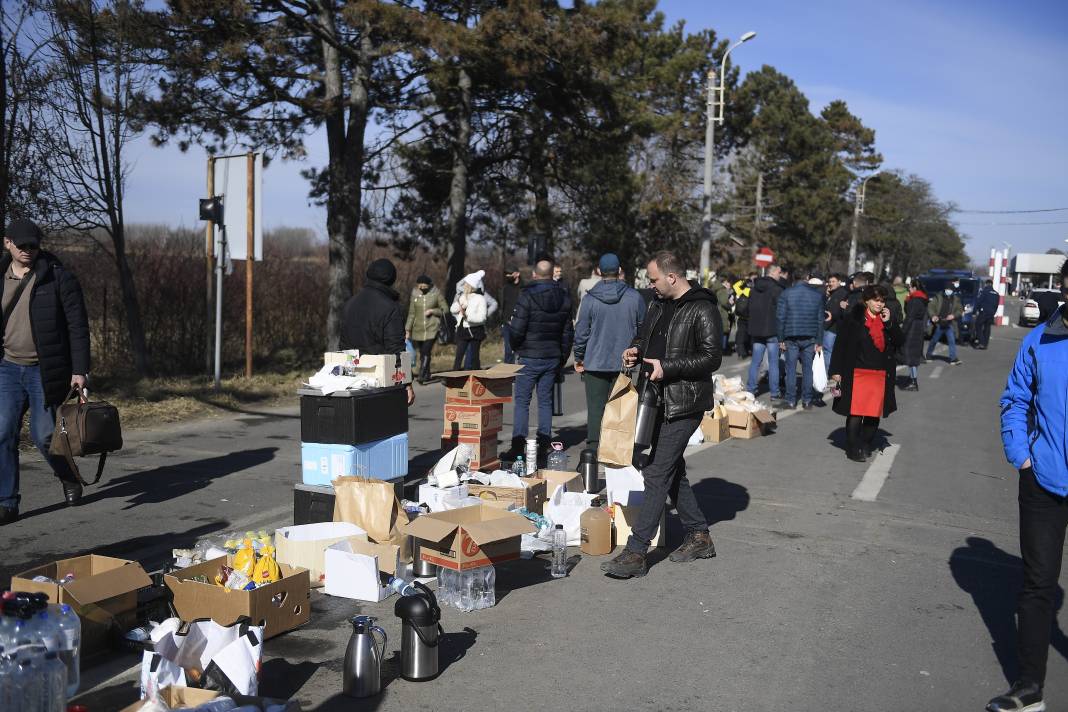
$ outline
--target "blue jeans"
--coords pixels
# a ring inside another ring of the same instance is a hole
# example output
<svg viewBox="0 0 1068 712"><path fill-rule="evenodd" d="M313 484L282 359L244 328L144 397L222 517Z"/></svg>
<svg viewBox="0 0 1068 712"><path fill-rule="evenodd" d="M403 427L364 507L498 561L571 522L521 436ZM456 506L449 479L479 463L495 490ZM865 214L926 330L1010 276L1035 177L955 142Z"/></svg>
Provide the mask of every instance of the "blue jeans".
<svg viewBox="0 0 1068 712"><path fill-rule="evenodd" d="M940 341L943 334L946 336L949 352L949 359L952 361L957 359L956 340L955 330L952 324L939 322L935 325L935 329L930 341L926 356L931 360L935 348Z"/></svg>
<svg viewBox="0 0 1068 712"><path fill-rule="evenodd" d="M801 400L803 404L810 404L817 394L813 393L813 361L815 354L816 342L815 338L787 338L785 344L786 349L785 368L786 385L785 389L786 401L791 404L797 404L796 366L800 356L802 371L802 383Z"/></svg>
<svg viewBox="0 0 1068 712"><path fill-rule="evenodd" d="M772 398L780 398L779 357L779 343L777 337L769 337L765 338L752 338L752 360L748 375L747 391L756 394L759 380L760 368L766 351L768 358L768 367L769 389Z"/></svg>
<svg viewBox="0 0 1068 712"><path fill-rule="evenodd" d="M560 364L558 359L537 359L518 356L517 363L525 367L516 374L515 387L515 399L513 437L526 439L528 434L529 410L532 397L536 389L538 402L538 423L537 434L540 439L547 441L552 435L552 393L557 370Z"/></svg>
<svg viewBox="0 0 1068 712"><path fill-rule="evenodd" d="M0 507L18 508L19 502L19 434L23 417L28 409L30 416L30 434L37 448L49 463L57 477L73 481L74 476L64 458L48 454L55 423L55 408L46 405L39 367L18 365L5 360L0 362Z"/></svg>
<svg viewBox="0 0 1068 712"><path fill-rule="evenodd" d="M515 355L512 350L511 343L510 331L507 323L502 325L501 330L504 347L504 363L511 364L515 363Z"/></svg>
<svg viewBox="0 0 1068 712"><path fill-rule="evenodd" d="M837 334L834 332L825 330L823 342L824 358L828 376L830 375L831 361L832 356Z"/></svg>

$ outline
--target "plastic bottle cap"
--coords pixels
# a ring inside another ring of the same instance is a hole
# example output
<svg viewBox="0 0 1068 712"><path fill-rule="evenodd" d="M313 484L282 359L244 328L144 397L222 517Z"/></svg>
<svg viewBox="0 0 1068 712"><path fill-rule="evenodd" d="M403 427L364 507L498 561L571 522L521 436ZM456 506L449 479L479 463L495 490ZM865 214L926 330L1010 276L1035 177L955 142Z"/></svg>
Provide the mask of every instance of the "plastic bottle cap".
<svg viewBox="0 0 1068 712"><path fill-rule="evenodd" d="M563 525L561 524L556 524L554 529L561 530L563 529Z"/></svg>
<svg viewBox="0 0 1068 712"><path fill-rule="evenodd" d="M70 613L72 609L71 609L70 605L66 604L61 604L60 609L63 614L67 614Z"/></svg>

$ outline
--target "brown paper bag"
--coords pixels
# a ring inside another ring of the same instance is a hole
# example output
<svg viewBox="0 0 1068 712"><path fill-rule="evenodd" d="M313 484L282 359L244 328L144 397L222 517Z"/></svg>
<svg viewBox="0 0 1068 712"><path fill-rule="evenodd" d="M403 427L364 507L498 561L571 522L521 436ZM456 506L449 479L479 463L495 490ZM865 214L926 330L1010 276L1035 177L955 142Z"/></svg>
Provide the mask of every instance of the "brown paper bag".
<svg viewBox="0 0 1068 712"><path fill-rule="evenodd" d="M333 520L355 524L365 530L369 539L378 544L391 544L399 547L402 562L411 562L409 537L401 532L401 528L408 523L408 518L396 497L393 484L379 480L356 477L340 477L333 480L335 499Z"/></svg>
<svg viewBox="0 0 1068 712"><path fill-rule="evenodd" d="M638 394L629 376L620 373L613 385L607 404L603 414L598 451L598 462L611 466L624 467L632 465L636 419L638 404Z"/></svg>

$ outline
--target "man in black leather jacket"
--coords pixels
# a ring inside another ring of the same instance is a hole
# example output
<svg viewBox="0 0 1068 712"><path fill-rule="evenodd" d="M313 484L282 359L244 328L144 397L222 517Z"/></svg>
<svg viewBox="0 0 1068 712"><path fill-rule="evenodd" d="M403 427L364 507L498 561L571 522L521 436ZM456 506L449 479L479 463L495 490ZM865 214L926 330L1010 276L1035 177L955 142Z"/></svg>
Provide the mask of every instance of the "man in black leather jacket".
<svg viewBox="0 0 1068 712"><path fill-rule="evenodd" d="M662 404L651 451L643 471L645 495L624 552L601 566L607 575L619 578L644 576L647 570L646 553L664 512L666 499L669 495L686 532L683 544L669 556L675 563L715 557L715 549L708 531L708 525L687 479L684 452L689 439L699 426L704 413L713 407L713 372L720 366L722 326L716 297L706 289L692 287L686 279L684 266L672 252L660 252L647 264L648 276L657 297L650 305L635 343L623 353L623 366L630 368L642 362L650 381L662 389Z"/></svg>

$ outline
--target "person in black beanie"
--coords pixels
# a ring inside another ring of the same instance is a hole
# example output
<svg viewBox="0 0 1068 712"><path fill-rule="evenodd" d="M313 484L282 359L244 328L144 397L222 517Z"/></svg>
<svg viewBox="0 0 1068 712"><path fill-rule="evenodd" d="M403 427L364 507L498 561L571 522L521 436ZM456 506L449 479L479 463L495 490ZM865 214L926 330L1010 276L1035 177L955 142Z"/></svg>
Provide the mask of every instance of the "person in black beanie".
<svg viewBox="0 0 1068 712"><path fill-rule="evenodd" d="M396 268L389 259L374 260L367 268L365 286L346 302L342 312L340 342L341 350L357 349L362 354L373 355L384 354L389 355L405 352L405 314L399 302L399 294L392 288L397 276ZM409 384L408 390L409 405L414 402L414 391Z"/></svg>

